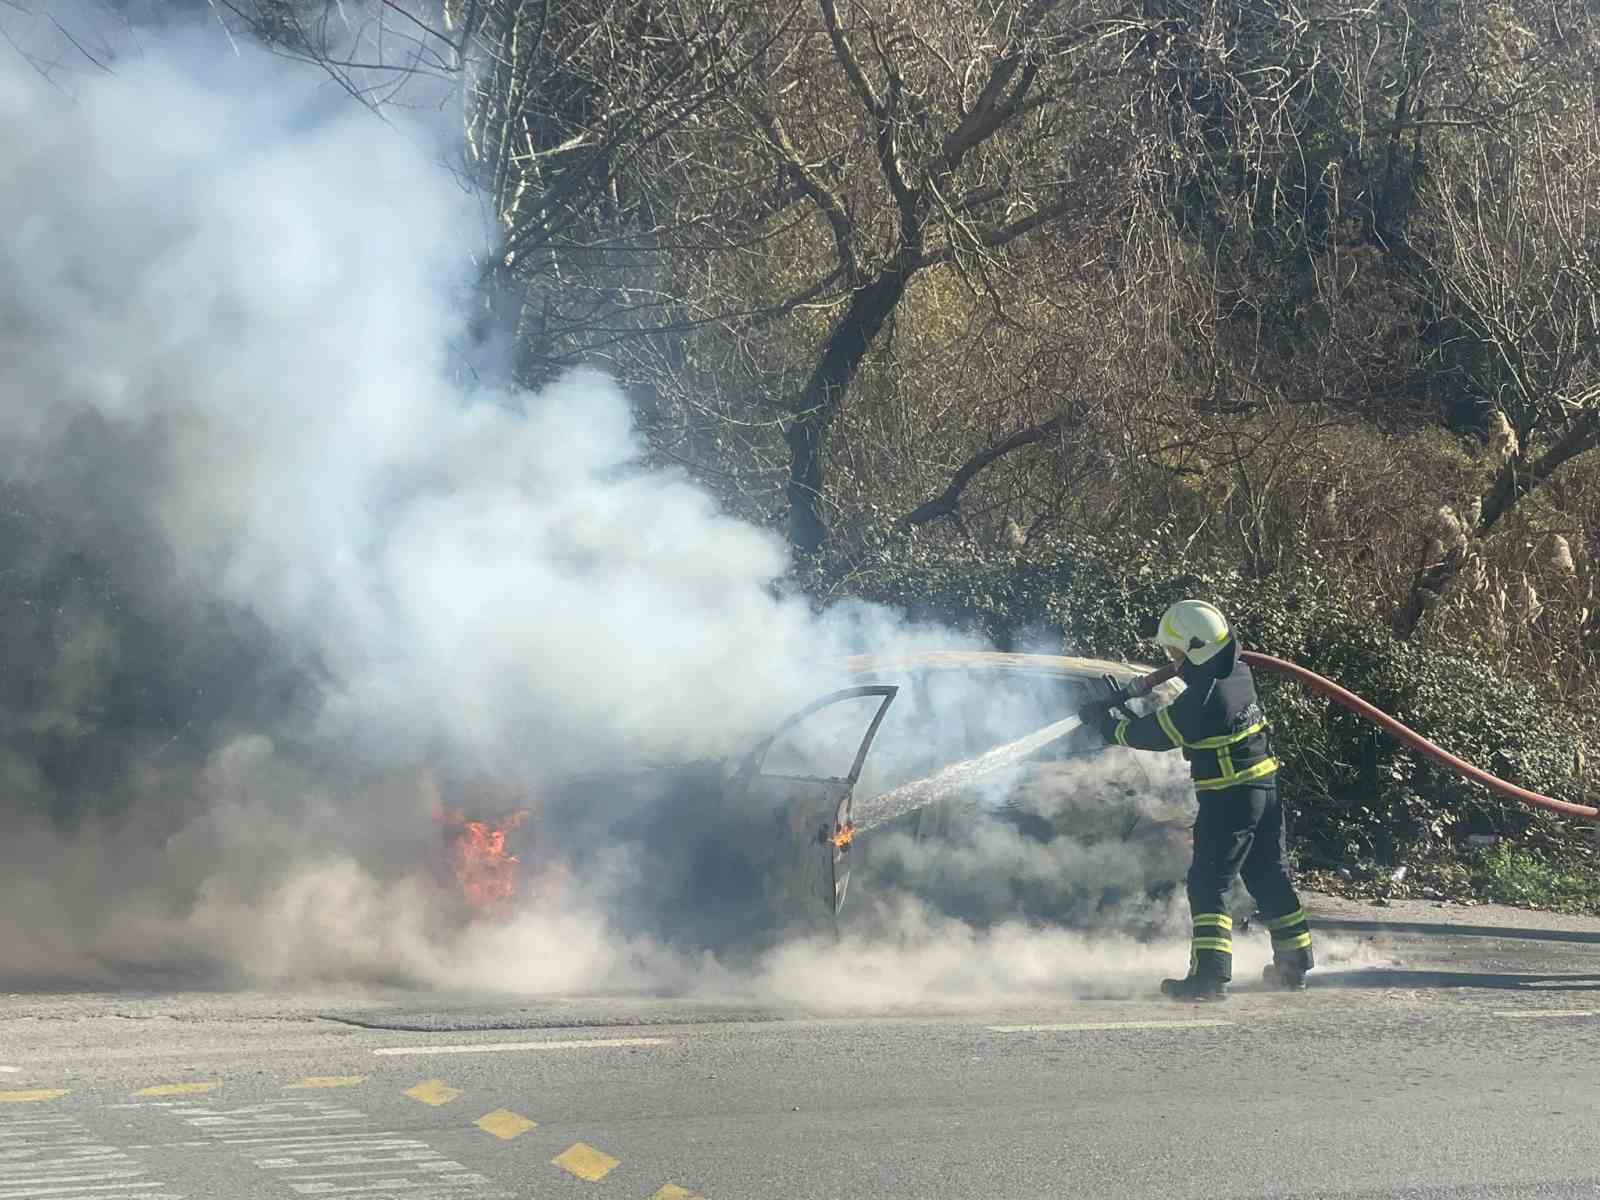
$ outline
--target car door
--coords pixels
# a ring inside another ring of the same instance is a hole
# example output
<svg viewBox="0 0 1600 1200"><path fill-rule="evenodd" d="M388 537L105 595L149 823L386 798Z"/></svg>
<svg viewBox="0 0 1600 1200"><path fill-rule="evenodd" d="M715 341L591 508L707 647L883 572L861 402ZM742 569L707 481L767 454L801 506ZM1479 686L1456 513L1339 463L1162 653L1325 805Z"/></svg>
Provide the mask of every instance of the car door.
<svg viewBox="0 0 1600 1200"><path fill-rule="evenodd" d="M768 902L777 926L830 926L844 904L849 882L849 851L854 832L852 798L874 740L898 689L895 685L863 685L836 691L813 701L783 722L742 760L729 795L734 805L770 830L772 854L767 856Z"/></svg>

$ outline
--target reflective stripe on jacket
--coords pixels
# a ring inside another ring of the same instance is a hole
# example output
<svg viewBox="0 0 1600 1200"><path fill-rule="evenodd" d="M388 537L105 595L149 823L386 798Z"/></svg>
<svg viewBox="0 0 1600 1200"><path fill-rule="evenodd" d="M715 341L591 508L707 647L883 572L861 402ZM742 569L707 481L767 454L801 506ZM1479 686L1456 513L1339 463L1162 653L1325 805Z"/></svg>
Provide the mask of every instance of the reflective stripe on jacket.
<svg viewBox="0 0 1600 1200"><path fill-rule="evenodd" d="M1280 766L1272 754L1268 724L1256 694L1251 671L1238 657L1238 643L1235 637L1206 664L1183 663L1179 675L1186 688L1172 703L1134 720L1117 722L1112 740L1130 748L1159 751L1179 748L1189 763L1196 791L1205 792L1268 779Z"/></svg>

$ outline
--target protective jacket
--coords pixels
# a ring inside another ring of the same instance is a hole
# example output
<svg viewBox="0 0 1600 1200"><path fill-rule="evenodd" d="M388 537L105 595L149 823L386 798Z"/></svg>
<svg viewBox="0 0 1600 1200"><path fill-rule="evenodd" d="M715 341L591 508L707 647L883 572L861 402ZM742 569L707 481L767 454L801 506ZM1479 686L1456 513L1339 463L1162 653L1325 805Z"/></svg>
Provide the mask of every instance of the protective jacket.
<svg viewBox="0 0 1600 1200"><path fill-rule="evenodd" d="M1137 719L1117 721L1108 732L1108 739L1129 748L1157 751L1179 748L1189 764L1196 792L1215 791L1265 780L1277 773L1279 764L1272 751L1267 720L1259 702L1249 667L1240 659L1238 637L1233 637L1216 655L1201 665L1184 660L1178 672L1186 688L1173 702Z"/></svg>
<svg viewBox="0 0 1600 1200"><path fill-rule="evenodd" d="M1134 720L1119 720L1096 704L1085 705L1079 715L1094 722L1106 739L1131 748L1155 751L1181 750L1188 762L1199 802L1193 833L1193 855L1186 883L1192 924L1190 974L1167 992L1181 999L1209 995L1232 978L1232 919L1226 900L1234 880L1240 876L1258 904L1274 950L1273 978L1301 981L1314 964L1311 932L1290 875L1283 818L1276 792L1277 761L1272 752L1267 722L1248 667L1240 659L1238 638L1232 637L1204 664L1184 660L1178 671L1186 689L1170 704Z"/></svg>

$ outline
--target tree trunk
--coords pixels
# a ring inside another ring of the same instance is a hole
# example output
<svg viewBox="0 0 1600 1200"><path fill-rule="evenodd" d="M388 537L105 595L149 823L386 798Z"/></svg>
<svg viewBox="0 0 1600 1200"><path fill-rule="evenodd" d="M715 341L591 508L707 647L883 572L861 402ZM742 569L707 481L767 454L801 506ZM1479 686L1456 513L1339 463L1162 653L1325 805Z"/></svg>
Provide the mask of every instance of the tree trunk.
<svg viewBox="0 0 1600 1200"><path fill-rule="evenodd" d="M1437 601L1448 584L1459 572L1466 559L1465 553L1458 547L1448 547L1442 561L1422 566L1413 580L1406 602L1396 615L1393 622L1396 633L1403 641L1410 638L1426 613Z"/></svg>
<svg viewBox="0 0 1600 1200"><path fill-rule="evenodd" d="M1503 517L1510 513L1522 498L1541 484L1568 461L1600 446L1600 410L1590 410L1577 417L1549 450L1536 461L1529 463L1524 455L1515 455L1502 466L1489 490L1481 499L1481 514L1473 534L1480 536L1488 534ZM1393 625L1401 639L1410 639L1426 611L1453 579L1466 561L1466 555L1458 547L1449 547L1443 561L1421 568L1414 580L1405 604L1396 615Z"/></svg>
<svg viewBox="0 0 1600 1200"><path fill-rule="evenodd" d="M791 458L787 495L789 503L788 534L793 548L810 553L820 549L827 535L821 511L824 476L823 457L827 431L873 341L905 293L912 271L904 265L895 265L855 292L848 308L828 336L817 365L796 408L796 416L786 432Z"/></svg>
<svg viewBox="0 0 1600 1200"><path fill-rule="evenodd" d="M1485 533L1523 497L1546 480L1560 467L1572 459L1600 445L1600 411L1591 410L1578 417L1556 443L1536 462L1529 465L1514 458L1501 470L1489 492L1484 497L1478 532Z"/></svg>

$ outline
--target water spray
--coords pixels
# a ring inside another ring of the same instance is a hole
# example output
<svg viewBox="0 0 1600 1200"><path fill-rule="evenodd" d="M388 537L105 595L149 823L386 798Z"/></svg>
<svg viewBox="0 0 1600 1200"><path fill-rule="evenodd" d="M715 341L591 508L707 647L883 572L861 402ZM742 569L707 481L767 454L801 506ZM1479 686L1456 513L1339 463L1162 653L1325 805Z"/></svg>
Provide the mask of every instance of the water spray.
<svg viewBox="0 0 1600 1200"><path fill-rule="evenodd" d="M829 838L834 859L857 836L935 802L964 793L978 779L1019 765L1043 748L1072 734L1081 724L1074 715L967 760L954 763L924 777L887 790L861 803L842 842ZM1262 653L1243 651L1240 658L1253 668L1293 678L1311 690L1368 719L1415 750L1500 795L1534 807L1591 820L1600 819L1600 808L1551 798L1507 782L1446 751L1374 705L1328 679L1293 662ZM1176 664L1135 677L1117 688L1113 676L1103 676L1112 688L1103 698L1106 706L1133 715L1126 707L1130 702L1147 697L1179 674ZM1028 656L997 654L933 653L882 665L904 667L936 662L977 666L992 660L991 666L1022 668ZM1043 657L1033 662L1065 665L1068 660ZM1080 672L1090 664L1085 660L1071 660ZM836 912L843 899L842 889L837 895Z"/></svg>

